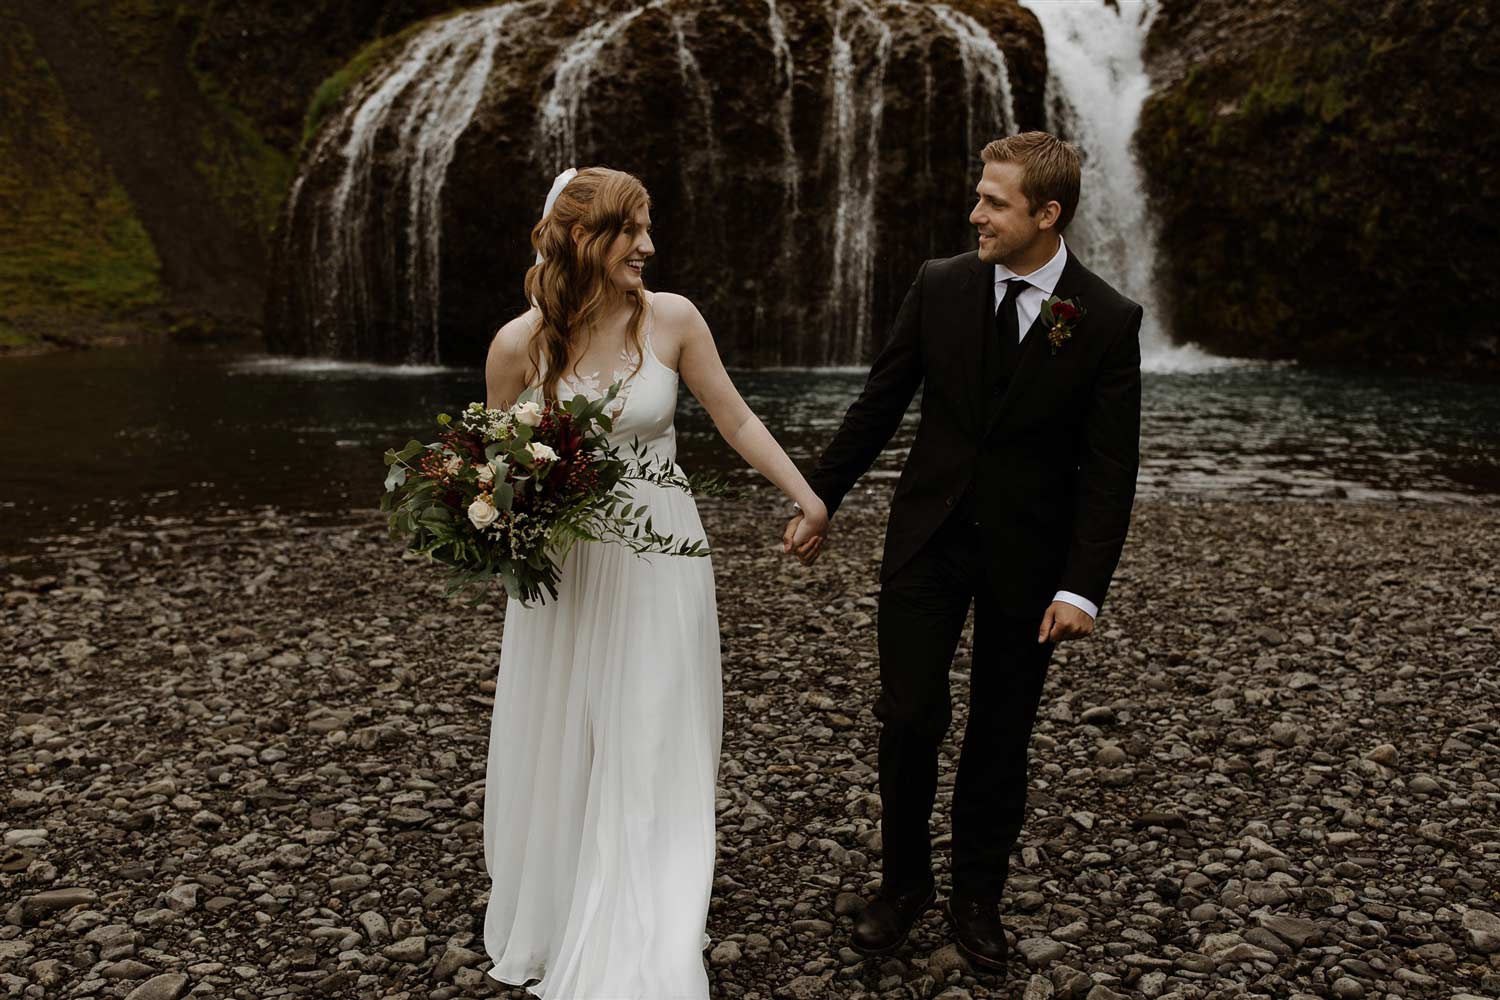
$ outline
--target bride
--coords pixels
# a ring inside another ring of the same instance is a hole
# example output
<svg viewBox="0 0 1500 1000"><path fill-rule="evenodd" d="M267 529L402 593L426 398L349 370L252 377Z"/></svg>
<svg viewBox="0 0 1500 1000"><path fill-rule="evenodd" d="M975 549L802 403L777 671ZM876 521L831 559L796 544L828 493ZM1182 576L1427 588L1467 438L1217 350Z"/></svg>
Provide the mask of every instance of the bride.
<svg viewBox="0 0 1500 1000"><path fill-rule="evenodd" d="M709 558L635 554L620 544L580 543L568 553L555 601L506 609L488 758L484 824L485 861L492 883L483 933L494 979L529 990L549 1000L707 1000L709 987L702 954L715 856L714 804L722 728L719 630L712 567ZM649 195L637 177L613 169L593 168L561 175L530 237L539 257L524 279L533 307L497 331L486 360L487 406L508 408L526 387L539 384L548 398L600 397L613 381L622 380L610 441L628 447L634 437L648 459L675 459L674 416L679 378L696 395L727 444L806 512L800 531L786 546L805 559L815 553L827 524L826 508L729 380L704 319L688 298L646 290L642 272L653 252ZM658 531L686 541L705 538L693 498L679 489L632 483Z"/></svg>

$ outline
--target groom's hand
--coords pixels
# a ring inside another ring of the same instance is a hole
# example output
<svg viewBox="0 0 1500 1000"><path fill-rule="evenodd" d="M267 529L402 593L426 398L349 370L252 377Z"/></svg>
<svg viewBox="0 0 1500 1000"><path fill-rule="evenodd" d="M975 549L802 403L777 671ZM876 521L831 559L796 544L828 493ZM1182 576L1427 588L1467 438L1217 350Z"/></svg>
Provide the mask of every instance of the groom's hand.
<svg viewBox="0 0 1500 1000"><path fill-rule="evenodd" d="M1074 605L1060 601L1054 601L1046 611L1039 630L1038 643L1056 642L1088 636L1093 631L1094 620L1089 614Z"/></svg>

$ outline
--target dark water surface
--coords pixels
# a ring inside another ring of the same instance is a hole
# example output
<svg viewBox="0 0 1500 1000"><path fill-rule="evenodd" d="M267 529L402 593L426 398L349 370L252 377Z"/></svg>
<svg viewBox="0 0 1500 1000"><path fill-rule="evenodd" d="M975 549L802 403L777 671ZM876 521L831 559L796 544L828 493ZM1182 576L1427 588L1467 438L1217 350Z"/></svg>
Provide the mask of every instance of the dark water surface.
<svg viewBox="0 0 1500 1000"><path fill-rule="evenodd" d="M478 370L416 369L268 357L245 347L166 343L0 360L0 421L7 452L0 488L0 552L24 551L36 537L78 533L99 522L234 516L265 507L340 515L377 506L384 474L382 452L411 438L434 440L434 415L485 397ZM1500 387L1404 377L1318 373L1287 366L1247 365L1191 374L1146 375L1140 495L1187 494L1248 498L1343 498L1353 502L1500 503ZM806 471L863 383L863 371L737 371L733 377L749 404ZM721 441L697 402L684 389L679 408L679 462L690 471L716 469L747 485L762 481ZM888 489L915 431L916 407L861 488Z"/></svg>

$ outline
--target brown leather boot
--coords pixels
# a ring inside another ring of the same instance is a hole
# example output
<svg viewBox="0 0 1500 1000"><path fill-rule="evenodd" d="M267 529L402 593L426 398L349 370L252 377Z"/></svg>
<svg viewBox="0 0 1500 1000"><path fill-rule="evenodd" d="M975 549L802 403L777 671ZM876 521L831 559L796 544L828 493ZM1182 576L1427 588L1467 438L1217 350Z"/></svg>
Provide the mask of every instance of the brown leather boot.
<svg viewBox="0 0 1500 1000"><path fill-rule="evenodd" d="M958 950L974 966L996 972L1005 971L1008 948L1004 927L998 915L998 900L981 898L969 899L955 893L946 900L947 915L952 925Z"/></svg>
<svg viewBox="0 0 1500 1000"><path fill-rule="evenodd" d="M884 955L894 951L905 942L912 926L932 905L936 897L936 889L934 885L904 894L887 896L883 891L868 902L863 911L856 916L850 945L857 952L866 956Z"/></svg>

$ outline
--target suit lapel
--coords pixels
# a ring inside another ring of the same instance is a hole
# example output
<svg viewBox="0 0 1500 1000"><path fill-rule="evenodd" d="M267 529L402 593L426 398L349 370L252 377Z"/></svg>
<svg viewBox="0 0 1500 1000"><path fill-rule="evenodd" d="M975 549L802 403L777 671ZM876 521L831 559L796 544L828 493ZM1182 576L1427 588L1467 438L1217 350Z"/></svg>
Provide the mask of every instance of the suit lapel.
<svg viewBox="0 0 1500 1000"><path fill-rule="evenodd" d="M1021 352L1014 374L999 405L995 410L985 429L985 437L991 435L1006 417L1023 409L1026 401L1036 392L1045 390L1049 368L1046 363L1051 357L1045 325L1040 311L1022 339ZM1086 272L1076 256L1070 249L1062 272L1051 294L1060 299L1068 299L1077 296ZM1086 317L1078 323L1080 327L1088 322Z"/></svg>
<svg viewBox="0 0 1500 1000"><path fill-rule="evenodd" d="M968 367L973 376L961 379L967 393L966 405L974 428L983 427L985 422L983 374L993 333L993 286L994 266L982 263L975 251L955 297L956 322L954 326L959 340L956 357Z"/></svg>

